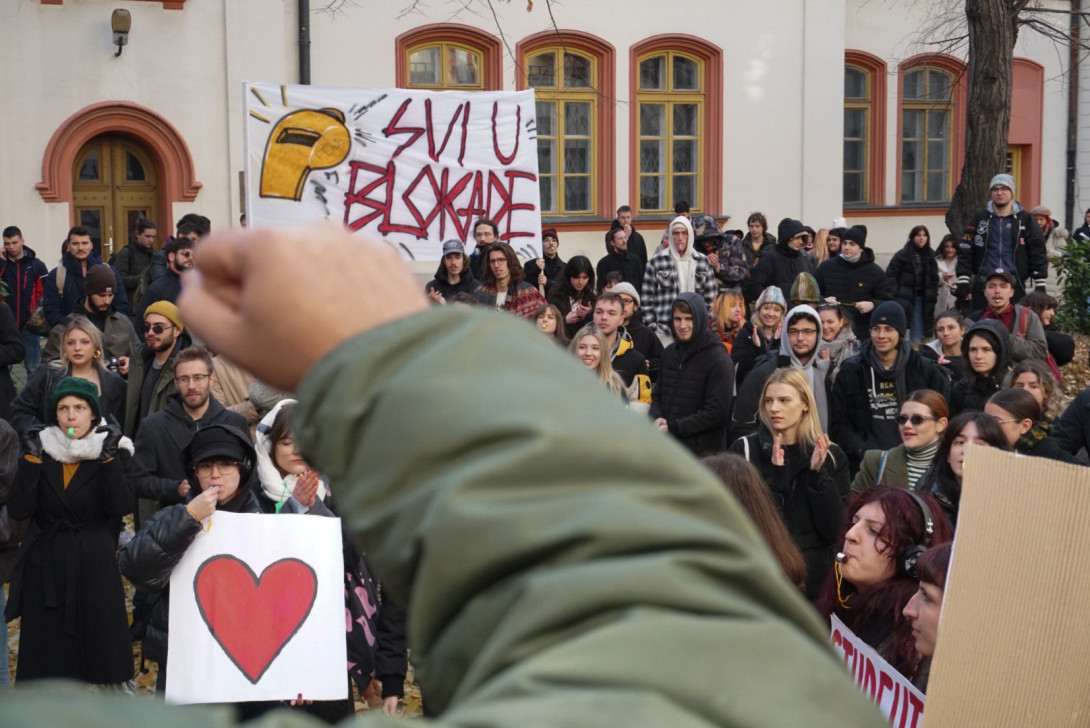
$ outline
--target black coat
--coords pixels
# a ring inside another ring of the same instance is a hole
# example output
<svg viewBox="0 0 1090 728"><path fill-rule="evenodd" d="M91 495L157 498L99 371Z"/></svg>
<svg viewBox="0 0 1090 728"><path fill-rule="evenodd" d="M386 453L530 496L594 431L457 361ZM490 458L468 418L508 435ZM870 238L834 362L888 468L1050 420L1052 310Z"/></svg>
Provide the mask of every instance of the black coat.
<svg viewBox="0 0 1090 728"><path fill-rule="evenodd" d="M584 326L593 323L593 310L596 298L590 290L589 282L584 292L584 296L581 303L589 308L588 313L582 318L574 323L568 323L565 318L572 310L571 301L563 286L557 285L552 287L547 298L547 302L557 307L561 314L561 320L559 324L563 326L566 335L569 340Z"/></svg>
<svg viewBox="0 0 1090 728"><path fill-rule="evenodd" d="M640 259L642 267L645 267L649 258L644 237L632 225L632 229L628 239L628 251L634 254ZM614 229L622 227L616 217L611 224L610 233ZM606 253L612 252L609 240L609 235L607 232L606 243Z"/></svg>
<svg viewBox="0 0 1090 728"><path fill-rule="evenodd" d="M911 240L894 255L886 269L886 273L891 285L890 295L901 304L910 325L912 321L912 310L917 296L922 292L924 299L924 330L919 336L930 336L934 326L934 316L940 282L937 262L929 245L919 250ZM922 290L917 283L922 285Z"/></svg>
<svg viewBox="0 0 1090 728"><path fill-rule="evenodd" d="M840 303L852 304L863 301L869 301L877 304L883 301L892 299L893 295L891 283L885 272L874 261L874 252L869 248L863 248L859 260L850 262L839 256L833 257L821 264L815 275L822 298L833 297ZM852 322L855 335L861 340L869 338L870 321L871 313L861 313L853 307L845 306L841 309Z"/></svg>
<svg viewBox="0 0 1090 728"><path fill-rule="evenodd" d="M31 518L31 525L18 553L6 618L22 617L17 679L68 678L90 683L121 683L133 677L133 657L122 584L115 557L118 518L131 510L134 495L122 472L121 456L107 461L82 460L67 487L63 485L63 465L45 453L40 462L24 456L7 505L12 518Z"/></svg>
<svg viewBox="0 0 1090 728"><path fill-rule="evenodd" d="M770 247L766 244L762 249L761 255L751 272L750 278L745 287L746 299L754 302L768 285L775 285L781 289L784 300L790 300L791 288L798 274L803 272L815 274L815 265L812 258L804 251L796 251L785 242L780 242ZM822 296L826 295L824 286L821 286ZM743 253L747 246L743 245Z"/></svg>
<svg viewBox="0 0 1090 728"><path fill-rule="evenodd" d="M1020 298L1026 279L1032 279L1039 285L1043 285L1048 276L1048 262L1047 249L1044 235L1032 216L1018 204L1014 202L1015 212L1013 216L1015 220L1013 233L1014 245L1013 255L1016 269L1015 302ZM959 298L963 298L966 287L976 285L982 288L984 281L978 279L988 249L998 243L990 240L991 202L987 208L976 212L966 224L959 246L956 271L959 288ZM974 300L974 306L980 305Z"/></svg>
<svg viewBox="0 0 1090 728"><path fill-rule="evenodd" d="M35 423L44 424L49 421L48 407L50 398L58 383L64 378L70 375L70 367L60 368L51 364L39 366L29 379L26 385L19 393L12 405L11 415L9 421L21 435ZM100 403L103 415L113 416L120 424L124 420L127 394L127 383L120 375L99 366L98 371L101 384Z"/></svg>
<svg viewBox="0 0 1090 728"><path fill-rule="evenodd" d="M143 644L143 655L159 663L161 671L166 664L168 640L169 614L169 584L171 575L202 526L187 510L184 504L177 504L158 511L137 533L135 537L118 553L117 559L121 572L139 590L152 592L153 603ZM257 478L255 466L240 485L237 495L226 503L217 505L217 510L238 513L262 513L255 491ZM247 429L234 432L251 451L250 462L256 461ZM191 477L187 502L200 494L199 482Z"/></svg>
<svg viewBox="0 0 1090 728"><path fill-rule="evenodd" d="M554 282L560 279L567 264L558 255L552 259L543 256L544 270L547 281L546 285L547 289ZM537 279L541 271L537 263L537 259L530 259L524 265L524 279L532 285L537 287L538 283Z"/></svg>
<svg viewBox="0 0 1090 728"><path fill-rule="evenodd" d="M449 304L458 293L467 293L483 303L486 297L480 290L480 283L474 276L467 266L461 275L458 283L454 284L449 283L445 268L441 262L435 276L425 287L425 292L438 291Z"/></svg>
<svg viewBox="0 0 1090 728"><path fill-rule="evenodd" d="M618 272L622 275L623 281L632 284L641 295L645 268L638 257L629 250L623 253L612 252L600 259L596 266L596 280L602 282L607 274L614 271Z"/></svg>
<svg viewBox="0 0 1090 728"><path fill-rule="evenodd" d="M835 379L830 392L830 436L849 457L853 472L857 471L865 451L875 449L882 450L894 448L901 442L882 442L875 433L872 422L870 394L873 383L889 377L891 373L875 372L869 358L871 344L868 339L863 345L861 352L845 361ZM948 396L948 381L946 375L937 364L904 345L899 356L905 358L904 362L898 361L894 368L899 369L897 391L898 405L912 390L931 389Z"/></svg>
<svg viewBox="0 0 1090 728"><path fill-rule="evenodd" d="M150 283L143 295L137 308L134 319L142 323L144 314L147 308L154 303L163 300L176 304L181 291L181 277L168 268L166 273ZM140 331L141 339L144 332Z"/></svg>
<svg viewBox="0 0 1090 728"><path fill-rule="evenodd" d="M842 510L850 492L847 457L836 444L832 443L821 471L809 469L813 446L796 445L793 451L785 447L785 466L772 465L772 434L762 426L756 434L735 440L729 451L745 457L748 443L748 459L759 471L782 515L788 531L803 555L807 570L807 595L812 598L817 595L831 567L837 547L836 539L842 520Z"/></svg>
<svg viewBox="0 0 1090 728"><path fill-rule="evenodd" d="M0 419L10 420L11 412L11 405L16 396L15 387L10 374L10 366L23 361L25 357L25 350L19 330L16 324L14 315L9 307L5 305L0 305Z"/></svg>
<svg viewBox="0 0 1090 728"><path fill-rule="evenodd" d="M652 383L656 382L661 368L664 348L657 334L643 323L638 310L633 317L631 322L625 326L627 332L632 339L636 350L644 354L648 369L648 373Z"/></svg>
<svg viewBox="0 0 1090 728"><path fill-rule="evenodd" d="M1090 387L1078 393L1061 416L1052 425L1050 433L1050 439L1069 454L1075 455L1083 448L1090 450Z"/></svg>
<svg viewBox="0 0 1090 728"><path fill-rule="evenodd" d="M703 299L695 293L685 293L678 297L688 302L693 312L693 335L689 342L676 342L665 348L659 379L653 391L650 414L653 419L664 418L671 434L697 456L725 450L731 400L733 395L734 365L717 336L707 328L707 311Z"/></svg>
<svg viewBox="0 0 1090 728"><path fill-rule="evenodd" d="M165 505L180 502L181 498L177 494L177 487L187 476L183 457L185 448L198 430L216 424L229 425L243 431L249 429L244 417L227 409L211 395L208 408L201 420L194 421L184 410L178 394L170 396L164 409L148 415L142 422L135 440L135 462L138 466L138 474L134 479L134 488L138 497L155 500Z"/></svg>

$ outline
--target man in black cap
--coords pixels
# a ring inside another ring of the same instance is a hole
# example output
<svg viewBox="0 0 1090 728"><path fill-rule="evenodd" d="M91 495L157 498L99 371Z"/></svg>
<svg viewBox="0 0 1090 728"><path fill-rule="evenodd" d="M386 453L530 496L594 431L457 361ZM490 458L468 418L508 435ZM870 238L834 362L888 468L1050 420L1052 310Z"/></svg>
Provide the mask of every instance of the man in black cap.
<svg viewBox="0 0 1090 728"><path fill-rule="evenodd" d="M445 304L461 293L467 293L482 301L484 300L478 295L480 284L471 271L469 259L464 253L464 245L460 240L452 239L443 242L441 262L436 271L434 279L425 286L425 291L432 300L439 304Z"/></svg>
<svg viewBox="0 0 1090 728"><path fill-rule="evenodd" d="M104 349L102 360L104 365L126 376L131 348L138 339L130 318L118 311L114 305L117 284L114 272L108 265L96 264L89 269L84 280L84 296L73 313L66 317L65 322L52 328L44 349L43 356L47 361L58 359L62 346L61 339L65 325L75 315L84 315L102 332Z"/></svg>
<svg viewBox="0 0 1090 728"><path fill-rule="evenodd" d="M562 275L566 262L559 258L558 251L558 234L555 228L550 227L542 229L542 258L532 259L524 263L524 270L525 280L538 288L540 294L546 296L553 281L557 280Z"/></svg>
<svg viewBox="0 0 1090 728"><path fill-rule="evenodd" d="M1012 302L1017 281L1013 272L1009 269L998 268L982 272L985 283L983 291L987 307L978 320L994 319L1002 323L1009 333L1007 347L1011 360L1016 363L1026 359L1036 359L1045 360L1048 355L1047 340L1043 326L1037 314L1029 308Z"/></svg>
<svg viewBox="0 0 1090 728"><path fill-rule="evenodd" d="M896 419L908 394L919 389L932 389L947 397L949 387L947 377L939 366L913 350L907 338L907 318L901 305L895 301L884 301L875 308L871 316L870 339L863 342L860 353L846 360L835 378L831 391L830 436L847 454L853 475L857 470L866 450L888 450L902 443Z"/></svg>
<svg viewBox="0 0 1090 728"><path fill-rule="evenodd" d="M785 218L779 223L777 243L774 247L764 249L761 256L755 264L745 290L747 301L755 301L763 290L770 285L779 287L782 292L784 300L788 300L793 282L799 273L815 274L815 266L813 260L803 249L814 236L814 230L795 219Z"/></svg>
<svg viewBox="0 0 1090 728"><path fill-rule="evenodd" d="M842 230L840 254L827 260L818 267L815 277L822 297L826 302L843 304L842 311L847 314L857 338L865 340L870 329L871 313L877 304L893 298L893 285L886 273L874 261L874 252L866 246L867 228L861 224Z"/></svg>
<svg viewBox="0 0 1090 728"><path fill-rule="evenodd" d="M620 273L623 281L632 284L638 291L642 290L644 267L639 258L628 249L628 236L620 226L610 229L606 236L606 242L610 252L598 261L596 268L596 278L599 282L604 281L607 274L614 271Z"/></svg>

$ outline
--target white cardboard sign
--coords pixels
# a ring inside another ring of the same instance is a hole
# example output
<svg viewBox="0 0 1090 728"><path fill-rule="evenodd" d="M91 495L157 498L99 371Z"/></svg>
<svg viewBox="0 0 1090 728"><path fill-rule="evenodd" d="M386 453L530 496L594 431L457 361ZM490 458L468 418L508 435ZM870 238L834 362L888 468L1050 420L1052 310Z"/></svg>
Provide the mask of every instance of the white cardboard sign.
<svg viewBox="0 0 1090 728"><path fill-rule="evenodd" d="M171 703L212 703L291 699L302 693L305 699L334 700L347 697L347 668L343 561L339 519L300 515L239 514L215 512L210 530L199 533L170 577L168 664L166 698Z"/></svg>
<svg viewBox="0 0 1090 728"><path fill-rule="evenodd" d="M501 240L510 243L522 259L540 257L540 202L534 92L441 92L399 89L344 88L245 83L245 163L247 223L256 226L297 224L327 218L374 238L392 242L407 260L440 260L443 240L459 239L474 249L472 224L482 216L497 222Z"/></svg>
<svg viewBox="0 0 1090 728"><path fill-rule="evenodd" d="M871 647L853 633L835 615L831 615L831 639L834 649L844 660L855 682L876 704L884 716L897 728L918 728L921 724L925 699L924 695L904 676L894 668Z"/></svg>

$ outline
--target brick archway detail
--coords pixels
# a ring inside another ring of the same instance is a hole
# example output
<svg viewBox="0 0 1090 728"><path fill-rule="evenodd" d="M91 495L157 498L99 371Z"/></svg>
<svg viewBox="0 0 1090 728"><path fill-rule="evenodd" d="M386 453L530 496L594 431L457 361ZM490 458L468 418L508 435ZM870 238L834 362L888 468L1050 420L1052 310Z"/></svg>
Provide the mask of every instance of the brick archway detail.
<svg viewBox="0 0 1090 728"><path fill-rule="evenodd" d="M160 175L161 214L164 218L160 223L164 230L170 230L170 208L172 202L190 202L195 200L203 184L196 180L193 158L184 139L174 126L159 114L143 106L129 102L113 101L91 105L74 113L57 128L46 147L42 165L42 181L35 186L44 201L72 203L73 164L76 156L84 145L95 136L108 132L128 134L142 141L155 155Z"/></svg>

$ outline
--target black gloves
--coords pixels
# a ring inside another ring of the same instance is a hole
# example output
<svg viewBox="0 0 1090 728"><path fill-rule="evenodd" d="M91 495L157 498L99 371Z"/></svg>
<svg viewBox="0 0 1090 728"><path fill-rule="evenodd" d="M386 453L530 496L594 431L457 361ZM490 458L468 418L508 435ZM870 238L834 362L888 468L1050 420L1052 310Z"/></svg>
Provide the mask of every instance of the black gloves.
<svg viewBox="0 0 1090 728"><path fill-rule="evenodd" d="M120 442L123 436L122 430L116 420L111 416L103 425L96 429L96 433L106 433L102 446L99 459L104 461L112 458L116 456Z"/></svg>
<svg viewBox="0 0 1090 728"><path fill-rule="evenodd" d="M22 451L24 455L28 455L40 460L43 453L40 433L44 426L40 424L32 425L21 437L21 441Z"/></svg>

